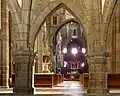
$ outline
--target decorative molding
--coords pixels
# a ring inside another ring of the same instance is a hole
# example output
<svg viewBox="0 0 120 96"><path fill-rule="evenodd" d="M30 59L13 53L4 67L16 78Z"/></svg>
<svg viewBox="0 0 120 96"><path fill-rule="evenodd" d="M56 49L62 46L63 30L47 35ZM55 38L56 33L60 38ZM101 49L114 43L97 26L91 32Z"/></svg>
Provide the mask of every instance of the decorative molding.
<svg viewBox="0 0 120 96"><path fill-rule="evenodd" d="M6 3L11 13L15 15L15 16L14 17L16 21L14 22L19 23L20 21L20 16L19 16L21 13L21 9L17 0L6 0ZM16 13L17 14L15 14L15 13Z"/></svg>

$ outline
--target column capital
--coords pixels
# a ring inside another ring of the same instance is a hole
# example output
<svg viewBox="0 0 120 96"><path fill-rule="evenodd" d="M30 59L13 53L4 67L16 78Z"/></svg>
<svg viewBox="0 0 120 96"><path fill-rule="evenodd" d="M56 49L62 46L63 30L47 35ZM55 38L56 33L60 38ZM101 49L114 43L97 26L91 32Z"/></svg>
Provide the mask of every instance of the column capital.
<svg viewBox="0 0 120 96"><path fill-rule="evenodd" d="M93 57L98 56L104 57L104 52L89 52L88 55L89 57Z"/></svg>
<svg viewBox="0 0 120 96"><path fill-rule="evenodd" d="M32 62L34 59L35 53L34 52L29 50L30 49L20 49L22 50L17 50L12 52L14 62L18 64L23 63L23 62L27 64L28 63L32 63Z"/></svg>
<svg viewBox="0 0 120 96"><path fill-rule="evenodd" d="M106 61L106 57L103 52L98 52L100 53L96 52L92 52L94 53L90 53L88 57L88 64L105 64Z"/></svg>

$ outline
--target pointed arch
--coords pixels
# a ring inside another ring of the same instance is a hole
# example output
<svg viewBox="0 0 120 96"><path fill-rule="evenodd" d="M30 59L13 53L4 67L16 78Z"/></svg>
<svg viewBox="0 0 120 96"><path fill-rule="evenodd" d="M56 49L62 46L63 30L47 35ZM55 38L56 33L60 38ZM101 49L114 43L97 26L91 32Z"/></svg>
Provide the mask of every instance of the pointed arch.
<svg viewBox="0 0 120 96"><path fill-rule="evenodd" d="M65 24L72 22L76 22L74 23L80 24L80 22L74 18L70 18L68 19L67 19L59 24L58 26L57 24L57 30L55 31L59 31Z"/></svg>
<svg viewBox="0 0 120 96"><path fill-rule="evenodd" d="M64 8L69 12L80 22L81 22L81 23L84 27L85 23L89 22L88 21L86 17L86 14L83 14L88 12L82 12L84 11L80 8L80 4L79 6L77 5L76 7L76 4L71 3L73 2L63 2L65 3L61 2L63 3L57 2L59 3L54 3L54 5L50 5L50 4L45 8L43 12L39 12L39 16L37 16L34 22L31 26L31 30L30 34L29 43L30 43L32 48L33 48L35 40L35 38L36 38L39 31L42 25L48 16L49 16L57 10L62 7ZM87 16L89 16L88 13Z"/></svg>
<svg viewBox="0 0 120 96"><path fill-rule="evenodd" d="M73 22L80 25L82 27L82 29L84 29L80 22L74 18L70 18L64 21L57 26L57 29L54 31L53 35L54 34L52 39L55 37L55 40L59 31L66 24L71 22ZM87 40L86 40L86 32L83 32L84 42L85 43L85 46L87 50ZM56 37L55 36L56 36Z"/></svg>
<svg viewBox="0 0 120 96"><path fill-rule="evenodd" d="M21 10L21 9L17 0L6 0L6 3L10 11L14 16L15 20L14 18L15 22L15 24L18 24L20 21L20 17L19 17Z"/></svg>
<svg viewBox="0 0 120 96"><path fill-rule="evenodd" d="M71 18L67 19L58 25L57 24L57 29L54 31L57 32L66 24L72 22L74 22L80 25L83 29L83 32L85 30L80 21L74 18ZM85 32L83 34L86 38L86 32ZM57 33L52 33L55 34Z"/></svg>
<svg viewBox="0 0 120 96"><path fill-rule="evenodd" d="M118 0L105 0L104 8L103 13L103 18L104 16L103 21L103 31L105 34L108 30L111 19L112 15Z"/></svg>

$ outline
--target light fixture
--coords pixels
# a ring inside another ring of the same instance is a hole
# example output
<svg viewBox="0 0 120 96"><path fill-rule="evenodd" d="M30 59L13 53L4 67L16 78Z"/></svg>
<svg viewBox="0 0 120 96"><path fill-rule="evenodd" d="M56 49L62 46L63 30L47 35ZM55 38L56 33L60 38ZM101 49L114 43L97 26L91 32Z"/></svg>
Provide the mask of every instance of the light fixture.
<svg viewBox="0 0 120 96"><path fill-rule="evenodd" d="M67 63L68 62L64 61L64 67L67 67Z"/></svg>
<svg viewBox="0 0 120 96"><path fill-rule="evenodd" d="M71 52L73 53L71 54L75 54L73 55L77 54L77 48L72 48Z"/></svg>
<svg viewBox="0 0 120 96"><path fill-rule="evenodd" d="M61 35L59 39L62 40L62 39Z"/></svg>
<svg viewBox="0 0 120 96"><path fill-rule="evenodd" d="M73 24L73 22L70 23Z"/></svg>
<svg viewBox="0 0 120 96"><path fill-rule="evenodd" d="M84 67L85 64L83 63L82 62L81 67Z"/></svg>
<svg viewBox="0 0 120 96"><path fill-rule="evenodd" d="M82 53L86 54L84 53L86 53L86 49L84 48L82 48Z"/></svg>
<svg viewBox="0 0 120 96"><path fill-rule="evenodd" d="M63 48L63 52L64 54L67 53L67 48Z"/></svg>

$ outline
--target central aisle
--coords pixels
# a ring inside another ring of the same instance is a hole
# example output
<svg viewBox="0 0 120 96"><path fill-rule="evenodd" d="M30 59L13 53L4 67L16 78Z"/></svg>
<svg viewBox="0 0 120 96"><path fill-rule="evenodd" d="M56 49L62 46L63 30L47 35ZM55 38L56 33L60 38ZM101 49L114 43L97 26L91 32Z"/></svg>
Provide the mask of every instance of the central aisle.
<svg viewBox="0 0 120 96"><path fill-rule="evenodd" d="M84 93L87 93L87 89L84 88L79 82L80 81L64 81L63 84L58 85L52 88L35 88L35 92L34 96L83 96ZM0 88L0 96L15 96L11 94L14 92L13 91L13 88L7 88L9 89L4 88ZM120 90L114 89L116 90L110 90L110 96L120 96Z"/></svg>
<svg viewBox="0 0 120 96"><path fill-rule="evenodd" d="M84 93L86 93L86 91L83 86L78 82L80 81L64 81L63 84L58 85L52 88L36 88L36 90L35 94L38 95L36 94L41 94L47 96L54 96L52 95L57 96L59 96L57 95L62 96L83 96Z"/></svg>

